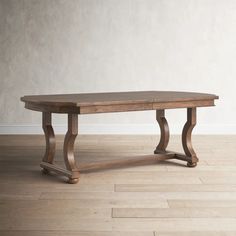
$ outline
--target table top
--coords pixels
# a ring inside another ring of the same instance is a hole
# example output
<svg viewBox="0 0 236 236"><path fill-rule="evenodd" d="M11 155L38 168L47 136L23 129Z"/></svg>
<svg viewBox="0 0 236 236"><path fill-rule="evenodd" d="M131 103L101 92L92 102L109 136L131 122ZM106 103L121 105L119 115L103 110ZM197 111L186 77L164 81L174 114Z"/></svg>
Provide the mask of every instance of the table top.
<svg viewBox="0 0 236 236"><path fill-rule="evenodd" d="M133 91L131 92L121 92L99 93L92 93L70 94L41 95L35 95L25 96L20 99L26 103L26 108L34 110L40 110L40 107L46 107L54 112L54 111L57 106L58 111L61 112L72 109L71 111L78 111L78 113L82 113L75 109L80 107L80 111L84 107L93 107L127 105L133 106L138 104L147 105L147 109L138 109L136 105L136 110L150 110L150 108L156 109L149 105L158 104L174 104L190 102L191 103L197 102L197 106L201 106L202 103L204 107L204 101L211 101L210 105L215 105L211 103L219 97L213 94L200 93L186 92L164 91ZM87 112L90 113L97 113L97 108L95 112ZM177 109L180 106L176 106Z"/></svg>

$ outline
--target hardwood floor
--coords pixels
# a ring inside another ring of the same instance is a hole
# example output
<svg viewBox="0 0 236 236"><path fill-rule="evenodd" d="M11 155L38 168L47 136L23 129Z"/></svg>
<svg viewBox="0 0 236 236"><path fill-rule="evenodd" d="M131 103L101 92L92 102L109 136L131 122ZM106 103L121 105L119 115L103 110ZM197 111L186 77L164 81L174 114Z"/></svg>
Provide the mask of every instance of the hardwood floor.
<svg viewBox="0 0 236 236"><path fill-rule="evenodd" d="M178 160L163 161L156 163L150 157L158 142L158 136L129 136L105 135L101 136L91 135L82 135L77 137L75 154L80 165L92 162L135 157L143 159L148 156L145 165L108 169L83 170L78 184L70 185L65 183L64 177L49 176L41 174L39 164L44 153L45 143L43 136L23 135L15 135L7 136L1 135L0 140L0 236L50 236L54 235L83 236L194 236L236 236L236 159L234 154L236 150L236 136L193 136L193 144L200 161L196 168L186 168L186 163ZM62 153L63 137L59 136L57 141L56 163L63 165ZM182 152L180 136L172 136L169 149Z"/></svg>

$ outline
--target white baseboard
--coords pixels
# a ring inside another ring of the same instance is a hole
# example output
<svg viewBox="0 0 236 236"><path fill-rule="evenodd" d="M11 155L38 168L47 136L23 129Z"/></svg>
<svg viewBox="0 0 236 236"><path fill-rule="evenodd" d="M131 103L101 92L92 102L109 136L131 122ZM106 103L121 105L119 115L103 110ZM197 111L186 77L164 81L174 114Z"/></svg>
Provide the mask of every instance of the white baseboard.
<svg viewBox="0 0 236 236"><path fill-rule="evenodd" d="M157 124L79 124L79 134L155 134L159 133L159 128ZM226 124L203 124L205 125L198 124L194 129L194 134L236 134L236 124L224 125ZM34 125L0 125L0 134L43 134L42 127L38 123ZM65 134L67 129L66 125L54 125L54 129L56 134ZM174 124L176 125L171 125L171 134L180 134L182 130L182 125Z"/></svg>

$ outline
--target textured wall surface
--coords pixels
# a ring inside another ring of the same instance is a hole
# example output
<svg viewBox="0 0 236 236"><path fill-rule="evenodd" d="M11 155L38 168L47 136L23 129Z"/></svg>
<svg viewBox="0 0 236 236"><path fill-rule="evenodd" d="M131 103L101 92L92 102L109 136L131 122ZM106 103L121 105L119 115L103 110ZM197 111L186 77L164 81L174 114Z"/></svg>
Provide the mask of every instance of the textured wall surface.
<svg viewBox="0 0 236 236"><path fill-rule="evenodd" d="M215 108L201 108L198 113L199 129L205 132L212 131L236 132L236 34L236 0L230 0L84 0L0 0L0 127L6 129L12 126L40 125L41 119L40 113L25 110L19 100L21 96L28 94L69 93L89 92L145 90L175 90L208 92L217 94L221 97ZM137 112L118 114L108 114L84 116L80 117L80 124L102 125L143 124L155 125L155 116L154 111L148 112ZM173 126L183 122L185 115L184 110L168 111L169 119ZM55 124L65 124L65 116L56 114ZM127 130L132 126L126 125Z"/></svg>

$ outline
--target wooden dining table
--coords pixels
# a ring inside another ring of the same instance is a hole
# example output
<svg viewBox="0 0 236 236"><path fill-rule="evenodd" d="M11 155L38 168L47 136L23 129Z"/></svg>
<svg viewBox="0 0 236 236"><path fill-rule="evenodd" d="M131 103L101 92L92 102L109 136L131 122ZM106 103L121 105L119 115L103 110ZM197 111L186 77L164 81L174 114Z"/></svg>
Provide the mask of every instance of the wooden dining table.
<svg viewBox="0 0 236 236"><path fill-rule="evenodd" d="M73 94L30 95L21 97L21 101L25 102L25 108L36 111L42 112L42 126L44 131L46 142L46 149L45 154L40 165L44 173L54 172L67 177L69 183L78 183L81 168L76 162L74 155L74 144L78 131L78 115L117 112L123 112L156 110L156 119L160 128L160 140L154 151L154 157L158 160L178 159L187 162L187 167L196 167L198 158L192 146L191 138L193 129L196 124L196 111L197 107L205 107L214 106L214 101L219 97L213 94L188 92L166 91L133 91L131 92L87 93ZM167 150L170 135L169 128L165 115L165 109L176 109L179 108L187 108L187 120L182 131L182 144L184 153L180 153ZM62 113L68 115L68 129L64 139L63 152L65 168L54 164L54 159L56 147L56 143L55 136L52 124L52 113ZM107 161L104 163L90 163L88 168L99 165L109 167L109 165L122 165L138 162L134 159L127 160Z"/></svg>

